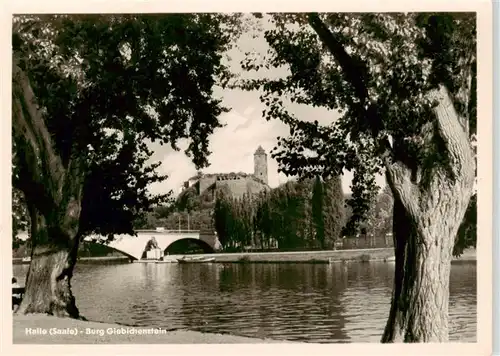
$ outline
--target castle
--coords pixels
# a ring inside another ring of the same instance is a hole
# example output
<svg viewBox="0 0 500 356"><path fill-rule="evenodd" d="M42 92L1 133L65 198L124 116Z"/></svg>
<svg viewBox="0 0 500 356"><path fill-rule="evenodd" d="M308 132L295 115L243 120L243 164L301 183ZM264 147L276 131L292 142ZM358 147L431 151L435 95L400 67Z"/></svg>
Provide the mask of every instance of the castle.
<svg viewBox="0 0 500 356"><path fill-rule="evenodd" d="M253 195L265 190L269 190L268 179L268 171L267 154L260 145L254 153L254 174L249 174L241 172L237 173L227 173L205 174L199 173L185 182L182 189L185 190L195 186L199 196L210 192L213 198L215 195L215 191L226 186L234 198L241 198L246 194Z"/></svg>

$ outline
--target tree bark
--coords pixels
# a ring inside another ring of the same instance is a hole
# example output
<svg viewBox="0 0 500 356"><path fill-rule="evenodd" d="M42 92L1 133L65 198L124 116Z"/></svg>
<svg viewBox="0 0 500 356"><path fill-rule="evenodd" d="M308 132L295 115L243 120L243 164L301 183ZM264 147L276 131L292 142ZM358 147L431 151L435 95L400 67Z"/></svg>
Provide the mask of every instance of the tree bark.
<svg viewBox="0 0 500 356"><path fill-rule="evenodd" d="M453 248L456 236L466 211L473 189L475 166L471 147L466 133L452 105L445 89L433 93L439 100L439 104L434 110L438 124L435 131L445 142L448 155L450 159L449 167L435 167L430 182L426 183L415 181L411 170L399 161L388 165L386 175L388 184L394 194L393 228L396 265L391 307L382 342L447 342L449 337L448 313L449 295L449 281Z"/></svg>
<svg viewBox="0 0 500 356"><path fill-rule="evenodd" d="M75 299L71 291L71 280L76 262L79 242L79 237L74 229L65 228L65 224L60 221L50 222L31 205L30 210L32 229L32 241L31 262L26 279L24 296L21 305L17 312L21 314L40 313L64 317L80 318L79 312L76 306ZM71 215L71 205L66 208L66 214Z"/></svg>
<svg viewBox="0 0 500 356"><path fill-rule="evenodd" d="M71 198L69 203L62 207L62 212L54 212L49 219L37 211L32 203L29 208L31 217L31 239L32 243L31 262L26 279L24 296L21 305L17 312L21 314L40 313L64 317L80 318L79 312L76 306L74 297L71 291L71 280L76 262L80 237L78 233L78 221L81 202Z"/></svg>
<svg viewBox="0 0 500 356"><path fill-rule="evenodd" d="M425 236L419 235L415 220L407 214L407 210L400 200L395 200L393 230L395 249L395 272L392 302L388 321L381 342L443 342L448 340L448 312L449 290L449 278L454 237L442 235L427 246L423 241L433 239L431 235ZM446 222L456 223L445 215L436 215L429 223L429 228Z"/></svg>
<svg viewBox="0 0 500 356"><path fill-rule="evenodd" d="M13 117L13 139L15 143L19 169L19 177L13 178L13 184L24 193L31 218L31 228L32 258L25 284L25 294L18 313L41 313L78 318L79 314L71 288L70 282L76 260L79 241L79 225L84 177L82 162L77 155L63 162L60 155L56 150L50 133L47 127L31 86L29 77L17 64L14 55L13 68Z"/></svg>

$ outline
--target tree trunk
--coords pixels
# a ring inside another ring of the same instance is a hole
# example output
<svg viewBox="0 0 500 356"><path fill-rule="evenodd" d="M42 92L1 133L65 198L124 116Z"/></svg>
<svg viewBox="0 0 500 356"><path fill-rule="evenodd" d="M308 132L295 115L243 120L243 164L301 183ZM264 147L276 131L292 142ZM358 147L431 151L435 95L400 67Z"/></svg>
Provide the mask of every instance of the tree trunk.
<svg viewBox="0 0 500 356"><path fill-rule="evenodd" d="M445 143L449 161L447 166L438 166L434 164L428 182L422 179L424 170L417 171L417 178L411 168L400 162L395 162L387 166L386 178L394 196L393 227L395 255L396 260L394 286L390 313L381 342L447 342L449 337L448 313L449 295L449 281L453 248L457 233L463 219L473 190L475 167L472 151L467 135L444 89L434 94L439 98L439 104L434 110L438 124L436 133Z"/></svg>
<svg viewBox="0 0 500 356"><path fill-rule="evenodd" d="M79 238L72 229L64 229L64 225L52 227L48 226L44 217L31 206L32 236L33 245L31 255L31 261L26 280L24 296L18 312L19 314L40 313L64 317L80 318L79 312L76 306L74 297L71 291L71 280L76 262L79 242Z"/></svg>
<svg viewBox="0 0 500 356"><path fill-rule="evenodd" d="M443 84L426 93L427 98L438 105L432 107L435 117L432 123L423 128L420 137L392 137L393 142L382 138L380 142L384 144L382 156L385 163L388 183L394 196L394 234L396 266L392 303L389 317L382 340L384 342L404 341L409 342L442 342L448 340L448 317L449 277L454 241L471 197L474 183L475 163L469 139L469 126L470 98L475 96L472 92L471 63L475 52L471 49L463 63L463 68L458 75L464 77L462 101L456 96L452 98ZM342 69L344 79L350 83L359 102L367 108L360 116L374 138L384 137L381 133L384 118L378 114L378 108L371 102L368 87L369 71L347 53L343 43L329 29L317 13L308 14L308 22L328 49ZM408 142L414 139L423 139L419 157L409 157ZM455 109L453 101L458 99L466 109L459 112ZM425 162L419 160L425 157Z"/></svg>
<svg viewBox="0 0 500 356"><path fill-rule="evenodd" d="M83 170L85 161L77 155L71 155L73 148L67 150L68 158L63 160L60 152L55 149L53 139L48 129L32 88L29 77L17 64L17 52L13 59L13 75L12 114L13 137L18 155L19 177L13 177L13 184L24 193L31 219L32 260L29 268L25 286L25 294L18 313L41 313L78 318L79 314L71 291L70 282L76 260L79 241L79 225L83 186L85 175Z"/></svg>
<svg viewBox="0 0 500 356"><path fill-rule="evenodd" d="M456 218L443 214L437 214L427 221L427 229L434 229L438 226L435 236L428 234L421 236L416 223L400 200L395 199L393 228L395 255L395 272L392 302L388 321L381 342L443 342L448 340L448 322L449 278L453 246L455 236L446 233L440 226L456 225ZM423 241L432 241L428 246Z"/></svg>
<svg viewBox="0 0 500 356"><path fill-rule="evenodd" d="M58 250L51 246L37 246L33 251L32 258L26 282L26 291L18 313L24 314L33 313L40 313L64 317L79 318L79 312L76 306L74 296L72 295L70 282L72 275L74 266L76 261L72 256L71 250L66 249Z"/></svg>

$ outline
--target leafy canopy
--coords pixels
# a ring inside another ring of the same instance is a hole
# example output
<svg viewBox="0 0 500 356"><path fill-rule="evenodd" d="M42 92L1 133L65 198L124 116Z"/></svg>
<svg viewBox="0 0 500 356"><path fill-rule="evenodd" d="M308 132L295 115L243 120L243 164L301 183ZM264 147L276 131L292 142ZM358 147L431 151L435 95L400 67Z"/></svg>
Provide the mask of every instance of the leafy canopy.
<svg viewBox="0 0 500 356"><path fill-rule="evenodd" d="M340 13L302 14L269 14L259 17L270 22L272 28L265 31L264 36L270 48L266 56L248 56L241 64L246 71L257 72L264 68L269 69L284 67L288 72L286 76L240 80L236 86L248 90L261 90L261 101L266 105L264 114L267 119L278 119L290 125L290 135L279 139L278 147L273 152L283 173L308 177L316 175L335 176L345 169L353 171L352 198L349 202L353 212L349 227L352 231L364 217L376 195L375 175L383 172L385 161L400 162L415 170L419 167L420 181L424 189L435 169L451 171L442 141L436 134L429 139L428 133L434 122L430 110L435 104L426 93L440 84L445 84L467 131L473 138L476 130L475 55L475 15L467 13L366 13L352 14ZM340 118L322 126L318 121L297 117L286 108L289 102L325 108Z"/></svg>
<svg viewBox="0 0 500 356"><path fill-rule="evenodd" d="M80 230L82 235L94 232L104 234L132 232L133 219L151 206L168 198L168 194L153 196L146 190L150 184L164 180L167 176L158 174L159 163L149 163L152 152L148 146L152 142L167 144L179 151L178 141L185 140L189 143L185 152L199 168L208 165L208 138L220 124L217 117L228 110L214 94L215 87L226 83L230 74L224 63L223 55L230 47L233 39L241 29L237 24L237 15L199 14L120 15L69 15L17 16L14 21L13 41L15 61L28 76L51 138L53 147L66 168L72 160L82 161L84 185ZM22 137L15 136L13 145L14 165L13 184L26 192L31 164L23 147Z"/></svg>

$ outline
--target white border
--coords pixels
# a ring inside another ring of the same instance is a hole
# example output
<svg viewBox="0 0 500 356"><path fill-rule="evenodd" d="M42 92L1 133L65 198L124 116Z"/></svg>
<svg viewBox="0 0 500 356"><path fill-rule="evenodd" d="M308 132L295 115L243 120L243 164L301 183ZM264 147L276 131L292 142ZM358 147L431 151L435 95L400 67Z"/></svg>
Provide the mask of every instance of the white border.
<svg viewBox="0 0 500 356"><path fill-rule="evenodd" d="M0 223L2 263L1 283L3 288L1 348L8 354L65 355L69 353L87 355L91 352L103 354L124 355L150 353L165 354L252 355L266 353L273 355L283 353L300 355L308 353L331 355L384 355L391 354L424 355L491 355L492 349L492 151L492 4L485 0L481 1L467 0L371 1L353 0L336 3L324 0L295 1L261 0L250 2L234 2L192 0L158 1L120 1L116 0L72 2L52 0L36 1L11 1L5 4L0 21L2 50L1 69L1 110L0 131L2 148L0 152L3 163L0 170L0 196L1 208ZM231 12L314 11L324 12L331 11L362 12L399 11L403 12L420 11L476 11L478 16L478 167L478 233L479 239L477 249L478 291L477 308L478 318L477 343L419 344L363 344L359 343L322 345L309 344L205 345L46 345L12 345L12 315L10 309L10 279L12 274L11 251L11 221L10 208L11 204L10 183L11 141L10 109L11 77L11 49L10 45L11 17L13 13L51 13L60 12L71 13L180 12L215 11Z"/></svg>

